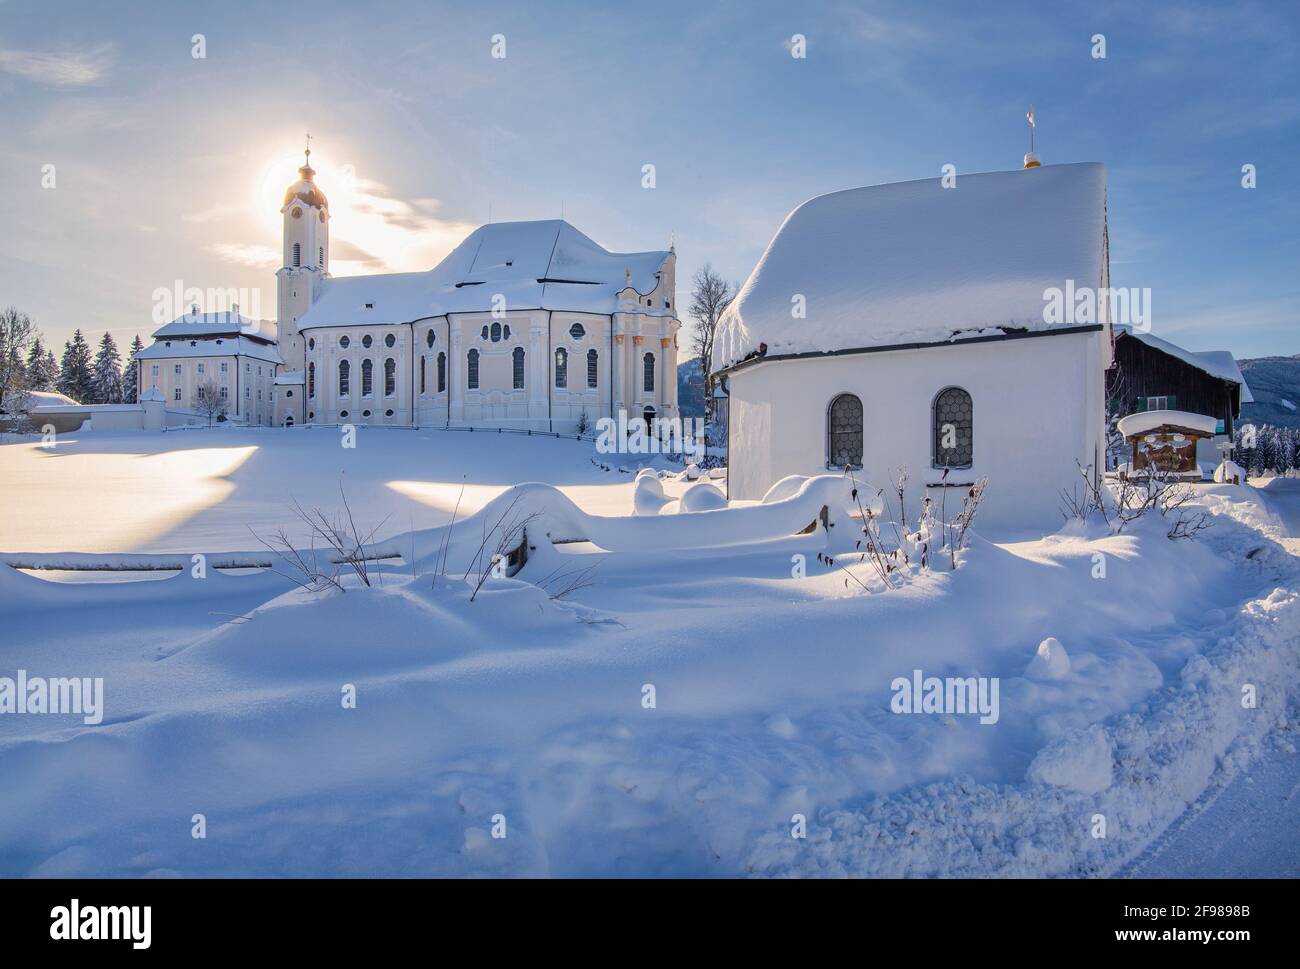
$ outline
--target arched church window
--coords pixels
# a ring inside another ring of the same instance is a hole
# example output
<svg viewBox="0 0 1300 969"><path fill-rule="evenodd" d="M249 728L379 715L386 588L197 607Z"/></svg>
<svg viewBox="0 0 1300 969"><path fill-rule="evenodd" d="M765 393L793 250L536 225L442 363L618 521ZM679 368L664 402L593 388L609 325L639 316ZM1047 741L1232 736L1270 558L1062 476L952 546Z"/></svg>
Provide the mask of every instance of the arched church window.
<svg viewBox="0 0 1300 969"><path fill-rule="evenodd" d="M426 357L422 354L420 358L419 379L419 393L423 396L426 392Z"/></svg>
<svg viewBox="0 0 1300 969"><path fill-rule="evenodd" d="M828 410L828 445L829 465L838 468L848 467L861 468L863 455L863 407L859 398L851 394L841 394L833 399Z"/></svg>
<svg viewBox="0 0 1300 969"><path fill-rule="evenodd" d="M308 342L308 350L314 350L315 344L314 338L310 338Z"/></svg>
<svg viewBox="0 0 1300 969"><path fill-rule="evenodd" d="M562 389L567 387L567 351L563 348L558 348L555 352L555 386Z"/></svg>
<svg viewBox="0 0 1300 969"><path fill-rule="evenodd" d="M344 360L338 364L338 396L345 397L349 395L350 381L350 361Z"/></svg>
<svg viewBox="0 0 1300 969"><path fill-rule="evenodd" d="M390 333L385 336L385 347L392 348L395 344L395 338L394 334Z"/></svg>
<svg viewBox="0 0 1300 969"><path fill-rule="evenodd" d="M437 393L443 393L446 389L446 357L445 353L440 352L437 357Z"/></svg>
<svg viewBox="0 0 1300 969"><path fill-rule="evenodd" d="M467 381L468 389L478 389L479 385L479 352L476 348L468 350L467 367Z"/></svg>
<svg viewBox="0 0 1300 969"><path fill-rule="evenodd" d="M482 327L481 334L481 339L486 341L489 337L489 328L486 324Z"/></svg>
<svg viewBox="0 0 1300 969"><path fill-rule="evenodd" d="M596 388L598 384L598 352L593 348L588 351L586 356L587 364L587 384L588 388Z"/></svg>
<svg viewBox="0 0 1300 969"><path fill-rule="evenodd" d="M647 406L643 412L643 419L645 423L647 433L653 433L655 429L654 424L656 414L656 409L652 406Z"/></svg>
<svg viewBox="0 0 1300 969"><path fill-rule="evenodd" d="M969 468L973 462L973 405L971 395L964 389L957 387L949 387L940 391L934 400L932 416L933 430L932 450L934 468L952 467Z"/></svg>
<svg viewBox="0 0 1300 969"><path fill-rule="evenodd" d="M396 364L394 358L386 358L384 365L384 390L385 396L393 396L395 393L395 382Z"/></svg>
<svg viewBox="0 0 1300 969"><path fill-rule="evenodd" d="M339 344L340 348L345 349L350 345L350 339L347 335L343 335L345 336L340 337Z"/></svg>
<svg viewBox="0 0 1300 969"><path fill-rule="evenodd" d="M574 322L569 329L570 336L575 340L581 340L585 335L585 329L582 324L578 322Z"/></svg>
<svg viewBox="0 0 1300 969"><path fill-rule="evenodd" d="M301 265L301 247L300 243L294 242L292 249L292 264L295 268ZM296 215L298 214L298 210L294 210Z"/></svg>
<svg viewBox="0 0 1300 969"><path fill-rule="evenodd" d="M516 347L512 353L513 371L513 388L517 390L524 388L525 371L525 352L522 347Z"/></svg>
<svg viewBox="0 0 1300 969"><path fill-rule="evenodd" d="M432 348L435 341L435 332L431 327L426 335L426 343L427 347Z"/></svg>
<svg viewBox="0 0 1300 969"><path fill-rule="evenodd" d="M511 330L509 324L503 324L503 338L508 341L511 335Z"/></svg>
<svg viewBox="0 0 1300 969"><path fill-rule="evenodd" d="M319 258L318 265L323 267L325 262L324 255L324 250L323 246L319 248Z"/></svg>
<svg viewBox="0 0 1300 969"><path fill-rule="evenodd" d="M501 326L499 322L494 322L491 324L490 335L491 342L500 342L501 338Z"/></svg>
<svg viewBox="0 0 1300 969"><path fill-rule="evenodd" d="M362 360L362 383L361 392L363 396L372 396L373 392L373 362L369 359Z"/></svg>
<svg viewBox="0 0 1300 969"><path fill-rule="evenodd" d="M373 344L373 338L368 334L363 336L362 343L363 348L369 349Z"/></svg>
<svg viewBox="0 0 1300 969"><path fill-rule="evenodd" d="M309 398L314 398L315 394L315 365L314 362L309 364L307 374L308 390L307 390Z"/></svg>
<svg viewBox="0 0 1300 969"><path fill-rule="evenodd" d="M643 391L650 392L654 391L655 375L655 358L653 353L647 352L643 358Z"/></svg>

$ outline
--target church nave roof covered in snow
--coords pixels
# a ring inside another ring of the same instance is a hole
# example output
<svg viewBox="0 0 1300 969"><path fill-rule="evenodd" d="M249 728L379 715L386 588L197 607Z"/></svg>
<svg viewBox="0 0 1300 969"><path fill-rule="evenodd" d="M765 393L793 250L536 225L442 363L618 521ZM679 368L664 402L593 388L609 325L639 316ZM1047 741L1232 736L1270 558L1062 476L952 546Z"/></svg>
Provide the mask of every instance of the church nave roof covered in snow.
<svg viewBox="0 0 1300 969"><path fill-rule="evenodd" d="M611 253L563 220L487 224L476 229L431 271L322 279L320 295L298 322L299 330L338 325L398 324L449 313L491 311L496 293L505 296L505 310L542 309L610 314L618 309L619 293L629 284L642 295L652 292L669 252ZM643 307L641 312L674 316L671 306Z"/></svg>
<svg viewBox="0 0 1300 969"><path fill-rule="evenodd" d="M730 367L766 344L766 356L829 353L859 349L930 344L1016 332L1069 328L1074 323L1048 324L1044 318L1044 290L1073 282L1077 288L1106 286L1106 187L1104 166L1097 163L1078 163L1007 172L957 175L953 187L945 188L940 177L853 189L815 197L791 211L719 323L713 350L714 368Z"/></svg>

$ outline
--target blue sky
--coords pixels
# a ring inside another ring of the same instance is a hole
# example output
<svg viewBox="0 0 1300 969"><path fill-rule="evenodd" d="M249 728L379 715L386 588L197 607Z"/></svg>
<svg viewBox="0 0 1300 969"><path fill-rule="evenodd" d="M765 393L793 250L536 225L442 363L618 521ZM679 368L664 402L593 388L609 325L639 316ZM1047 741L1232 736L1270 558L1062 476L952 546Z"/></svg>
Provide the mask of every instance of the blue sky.
<svg viewBox="0 0 1300 969"><path fill-rule="evenodd" d="M1300 156L1300 4L970 3L457 3L61 3L0 0L0 304L20 306L59 348L75 326L127 340L150 332L154 289L175 285L262 289L261 315L272 317L279 238L276 206L309 129L320 182L335 208L335 272L428 269L473 227L485 221L564 217L611 250L678 247L680 291L705 261L742 281L789 209L811 196L852 186L938 175L944 163L966 172L1018 168L1026 145L1025 108L1034 103L1044 164L1092 160L1108 165L1112 284L1152 289L1153 331L1193 349L1229 348L1240 357L1300 353L1300 191L1293 171ZM1243 164L1257 166L1258 188L1240 187ZM807 58L790 57L795 32L807 37ZM506 35L506 59L491 58L493 34ZM656 188L641 188L642 165L656 165ZM1094 33L1106 36L1106 59L1090 56ZM206 36L206 59L190 56L195 33ZM57 187L41 188L42 166L53 164Z"/></svg>

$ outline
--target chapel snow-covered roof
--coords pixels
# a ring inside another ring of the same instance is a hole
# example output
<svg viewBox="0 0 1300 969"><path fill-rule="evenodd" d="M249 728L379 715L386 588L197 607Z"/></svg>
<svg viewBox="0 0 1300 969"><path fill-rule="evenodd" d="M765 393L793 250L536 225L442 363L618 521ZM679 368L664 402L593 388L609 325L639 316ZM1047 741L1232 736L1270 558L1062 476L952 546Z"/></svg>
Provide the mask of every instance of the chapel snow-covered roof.
<svg viewBox="0 0 1300 969"><path fill-rule="evenodd" d="M504 296L506 310L534 309L611 314L617 310L618 294L628 285L624 274L630 271L630 285L642 295L652 292L669 251L611 253L563 220L491 223L476 229L431 271L330 278L323 280L318 298L298 322L299 330L329 326L367 324L391 325L458 312L492 311L496 295ZM643 314L674 316L672 307L641 307Z"/></svg>
<svg viewBox="0 0 1300 969"><path fill-rule="evenodd" d="M730 367L766 343L768 356L936 343L1020 331L1045 331L1079 325L1068 317L1059 324L1044 321L1046 288L1101 287L1105 279L1106 178L1103 164L1080 163L1006 172L960 175L951 189L935 178L852 189L816 197L798 206L787 217L718 325L713 347L713 366Z"/></svg>
<svg viewBox="0 0 1300 969"><path fill-rule="evenodd" d="M1147 332L1136 331L1129 325L1117 324L1115 328L1117 336L1124 335L1133 337L1151 347L1176 358L1212 376L1241 385L1240 403L1255 402L1250 389L1232 353L1225 350L1193 352Z"/></svg>
<svg viewBox="0 0 1300 969"><path fill-rule="evenodd" d="M154 340L181 339L194 339L210 336L236 336L241 335L273 343L278 338L275 321L252 319L244 316L235 309L215 312L188 312L174 319L152 333Z"/></svg>

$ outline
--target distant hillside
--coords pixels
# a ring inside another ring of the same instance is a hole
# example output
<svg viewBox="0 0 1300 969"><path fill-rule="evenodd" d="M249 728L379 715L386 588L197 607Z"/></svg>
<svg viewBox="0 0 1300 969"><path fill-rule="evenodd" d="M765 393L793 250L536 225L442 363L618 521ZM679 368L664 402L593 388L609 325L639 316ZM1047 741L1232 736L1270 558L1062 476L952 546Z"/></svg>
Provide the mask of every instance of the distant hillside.
<svg viewBox="0 0 1300 969"><path fill-rule="evenodd" d="M705 413L704 402L704 381L700 358L691 358L678 364L677 370L679 411L682 417L703 417Z"/></svg>
<svg viewBox="0 0 1300 969"><path fill-rule="evenodd" d="M1249 386L1256 403L1245 403L1242 408L1243 421L1295 428L1300 428L1300 355L1288 357L1279 356L1239 360L1238 364Z"/></svg>

